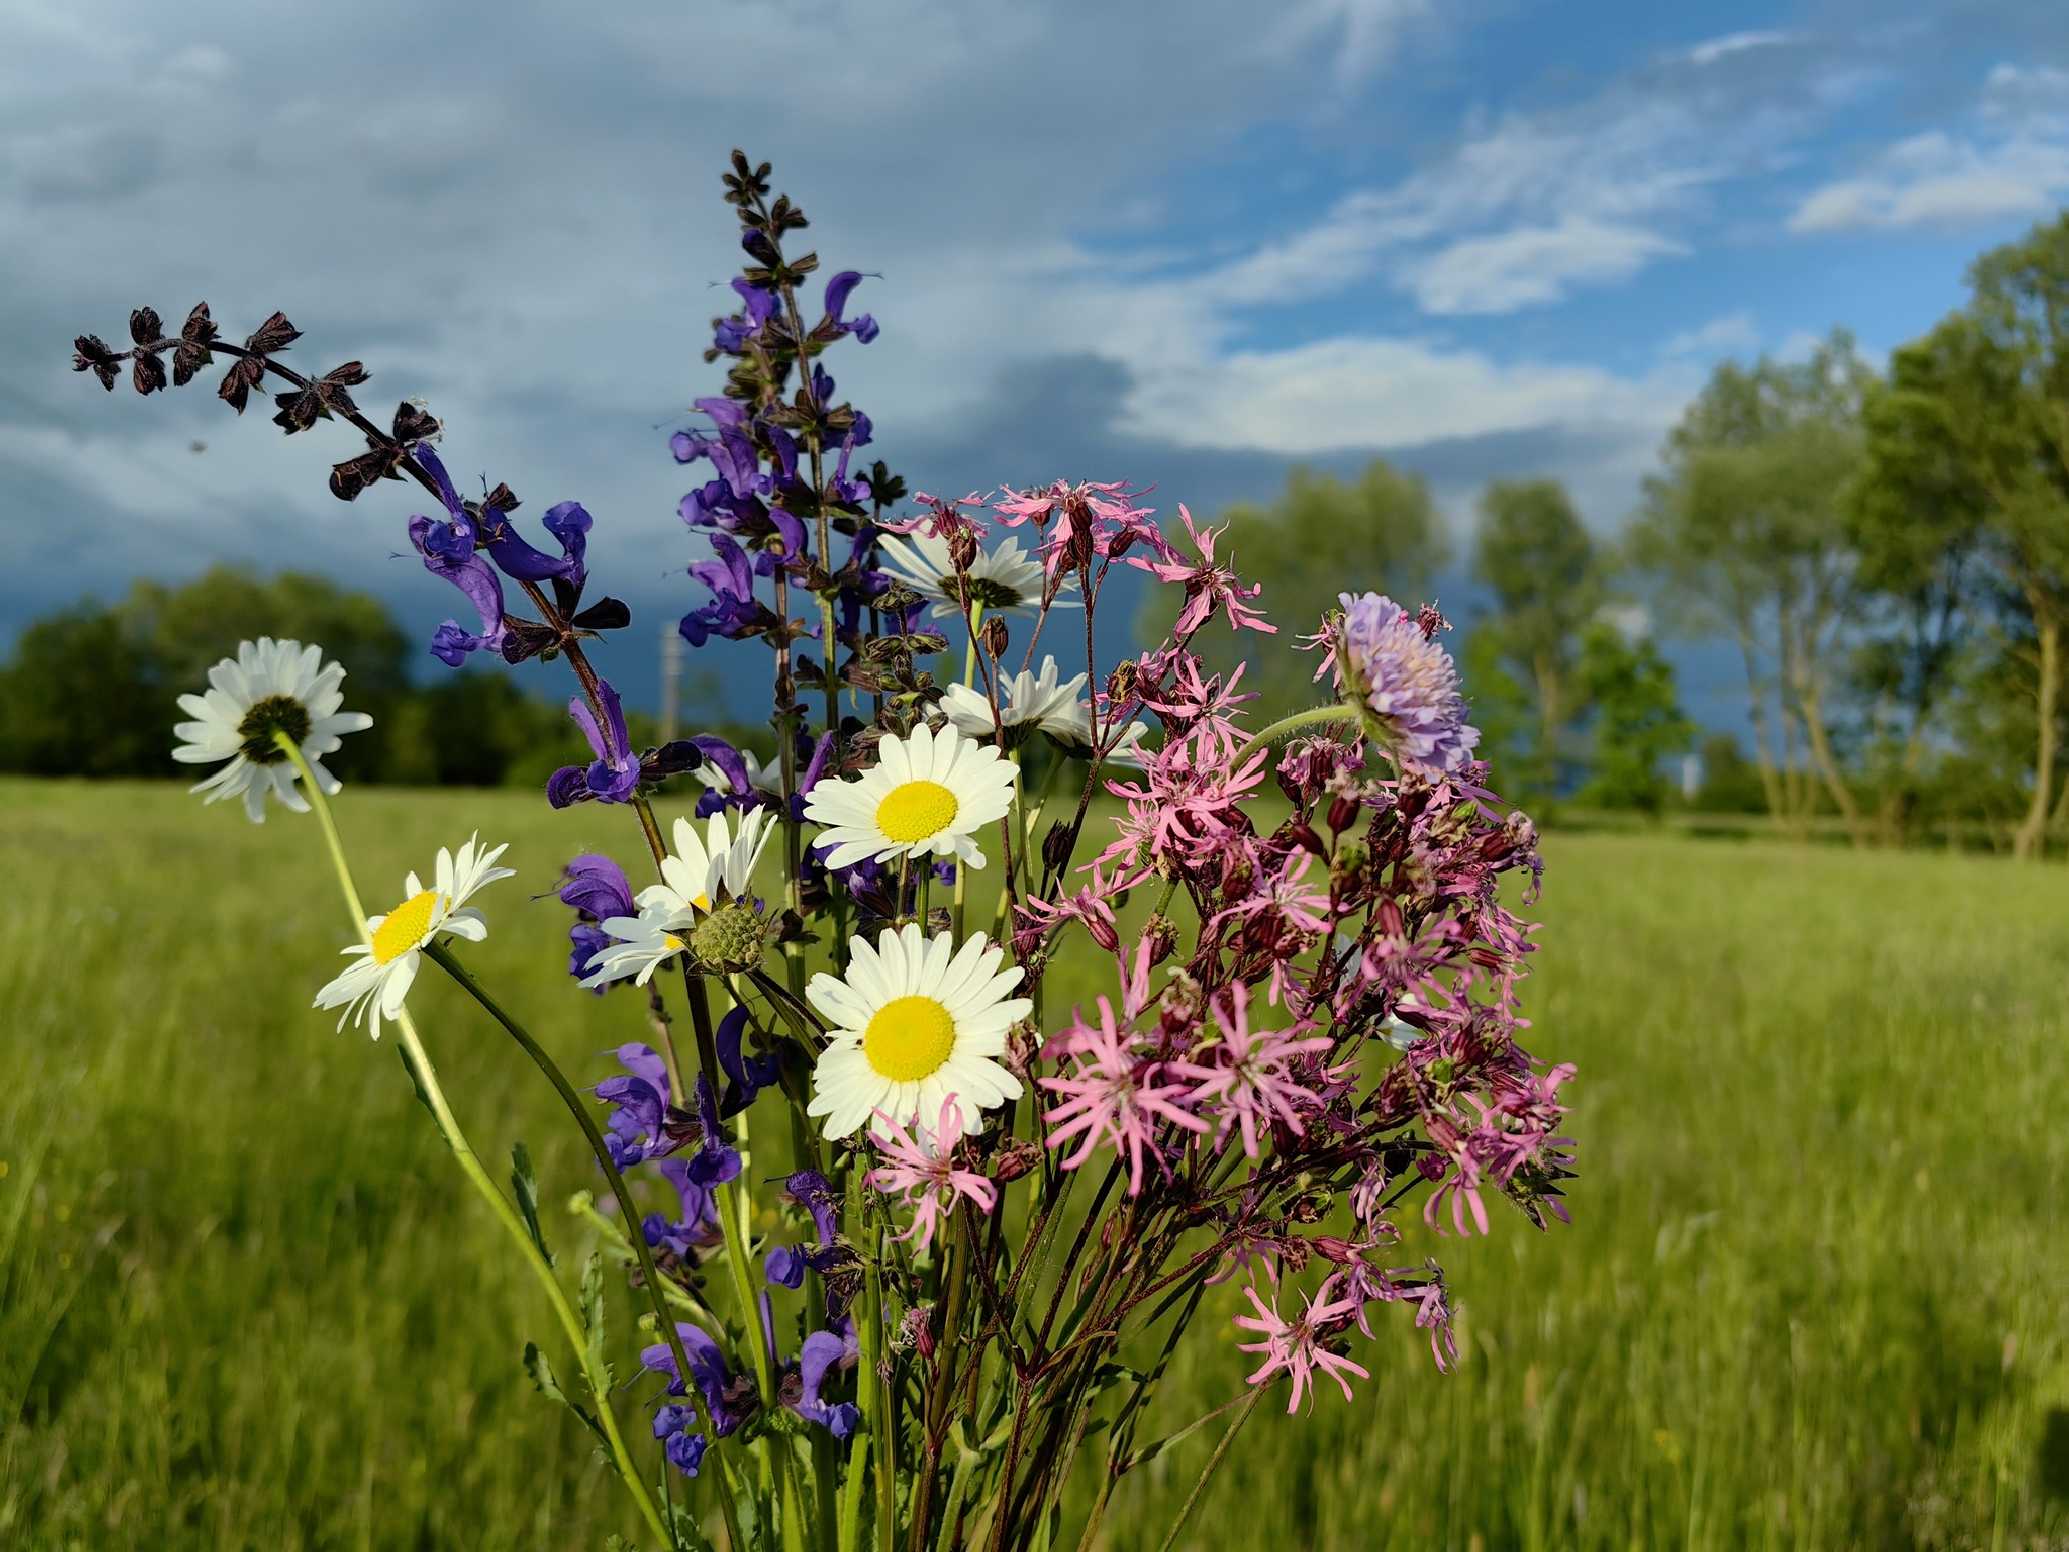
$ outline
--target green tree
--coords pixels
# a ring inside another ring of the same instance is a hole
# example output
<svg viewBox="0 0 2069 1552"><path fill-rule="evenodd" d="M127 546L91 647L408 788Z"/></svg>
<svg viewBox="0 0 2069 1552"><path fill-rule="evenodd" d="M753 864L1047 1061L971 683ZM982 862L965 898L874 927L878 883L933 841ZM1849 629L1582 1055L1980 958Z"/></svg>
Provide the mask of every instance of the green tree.
<svg viewBox="0 0 2069 1552"><path fill-rule="evenodd" d="M42 774L193 776L170 759L179 693L204 687L208 669L241 639L270 635L316 642L347 668L346 704L375 716L375 731L348 739L326 762L348 779L456 784L541 783L555 766L587 757L586 746L562 703L534 699L499 667L449 673L441 668L424 688L412 687L407 673L416 650L379 600L339 588L323 578L291 573L264 580L231 568L218 568L187 584L140 583L115 607L81 603L27 626L0 672L0 768ZM652 718L627 715L635 745L654 741Z"/></svg>
<svg viewBox="0 0 2069 1552"><path fill-rule="evenodd" d="M2061 741L2064 629L2069 623L2069 214L1979 258L1970 271L1971 302L1899 355L1898 392L1875 439L1874 480L1911 505L1932 499L1973 518L2021 627L2012 638L2030 636L2031 747L2027 804L2015 832L2014 851L2022 857L2039 854L2052 815Z"/></svg>
<svg viewBox="0 0 2069 1552"><path fill-rule="evenodd" d="M1573 675L1582 635L1601 605L1597 548L1562 486L1554 480L1494 481L1483 494L1473 556L1474 574L1494 593L1496 612L1476 625L1472 634L1488 643L1472 656L1499 661L1511 681L1525 686L1536 709L1529 737L1522 742L1518 790L1550 791L1558 782L1564 733L1580 711Z"/></svg>
<svg viewBox="0 0 2069 1552"><path fill-rule="evenodd" d="M179 715L164 692L149 653L110 611L86 602L35 622L22 631L7 665L0 669L0 768L42 775L114 776L171 771L172 725Z"/></svg>
<svg viewBox="0 0 2069 1552"><path fill-rule="evenodd" d="M1589 627L1583 639L1577 677L1592 707L1588 780L1581 793L1582 801L1606 807L1629 808L1656 815L1664 808L1672 784L1666 765L1686 750L1695 730L1680 708L1673 669L1648 636L1629 640L1612 624L1601 621Z"/></svg>
<svg viewBox="0 0 2069 1552"><path fill-rule="evenodd" d="M1857 804L1841 770L1827 707L1839 633L1852 607L1853 562L1845 531L1849 496L1861 458L1860 404L1874 377L1845 332L1836 330L1805 362L1721 363L1662 449L1663 472L1648 482L1645 508L1632 536L1634 556L1663 580L1672 610L1696 625L1722 628L1736 640L1744 666L1756 761L1774 816L1800 825L1816 803L1813 775L1858 838L1864 834Z"/></svg>
<svg viewBox="0 0 2069 1552"><path fill-rule="evenodd" d="M1897 351L1887 380L1870 391L1863 405L1864 462L1848 505L1848 541L1854 554L1859 623L1851 679L1867 708L1866 775L1879 793L1878 823L1886 841L1901 842L1919 811L1929 784L1926 761L1974 632L1996 611L1984 543L1987 499L1952 446L1942 419L1945 364L1932 340Z"/></svg>
<svg viewBox="0 0 2069 1552"><path fill-rule="evenodd" d="M1697 750L1702 765L1702 784L1689 806L1696 811L1711 813L1756 814L1765 811L1765 797L1759 773L1745 755L1738 736L1728 732L1714 732L1703 738Z"/></svg>
<svg viewBox="0 0 2069 1552"><path fill-rule="evenodd" d="M1228 526L1218 548L1246 581L1264 584L1259 603L1280 634L1264 639L1251 632L1232 633L1219 615L1194 636L1194 649L1213 667L1225 672L1248 660L1243 687L1261 694L1260 719L1314 701L1313 658L1292 649L1292 637L1311 632L1344 591L1384 590L1413 609L1447 552L1441 521L1424 481L1376 459L1362 474L1348 481L1302 469L1292 471L1282 497L1270 505L1235 504L1216 520ZM1166 635L1177 612L1177 588L1152 588L1144 605L1139 628L1146 643Z"/></svg>
<svg viewBox="0 0 2069 1552"><path fill-rule="evenodd" d="M347 703L374 716L377 729L390 722L410 692L409 667L415 647L379 599L344 589L324 577L290 571L265 579L233 567L217 566L190 582L174 585L139 580L113 612L126 633L139 644L166 695L165 715L173 715L172 696L205 682L208 668L238 641L267 635L321 643L330 657L347 666ZM386 775L390 752L380 737L347 739L329 764L346 780Z"/></svg>

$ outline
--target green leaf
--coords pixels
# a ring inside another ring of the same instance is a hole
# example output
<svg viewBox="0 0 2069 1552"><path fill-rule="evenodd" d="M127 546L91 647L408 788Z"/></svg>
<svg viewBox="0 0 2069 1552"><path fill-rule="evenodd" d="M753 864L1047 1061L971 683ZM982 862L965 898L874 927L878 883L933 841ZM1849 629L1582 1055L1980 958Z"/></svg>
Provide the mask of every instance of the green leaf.
<svg viewBox="0 0 2069 1552"><path fill-rule="evenodd" d="M708 1552L712 1545L697 1517L685 1503L669 1503L668 1515L677 1544L691 1552Z"/></svg>
<svg viewBox="0 0 2069 1552"><path fill-rule="evenodd" d="M394 1047L398 1053L418 1099L439 1129L441 1137L445 1136L444 1127L432 1102L414 1057L405 1043L397 1041Z"/></svg>
<svg viewBox="0 0 2069 1552"><path fill-rule="evenodd" d="M593 1370L605 1385L609 1384L610 1372L606 1351L603 1258L600 1251L592 1251L585 1264L580 1287L579 1308Z"/></svg>
<svg viewBox="0 0 2069 1552"><path fill-rule="evenodd" d="M563 1405L577 1417L604 1446L608 1453L608 1438L596 1417L566 1394L560 1385L548 1359L534 1343L526 1342L523 1354L523 1364L536 1389L543 1395Z"/></svg>
<svg viewBox="0 0 2069 1552"><path fill-rule="evenodd" d="M519 1211L534 1243L549 1266L554 1265L554 1257L544 1238L538 1212L538 1189L535 1171L524 1143L520 1140L513 1145L511 1182Z"/></svg>

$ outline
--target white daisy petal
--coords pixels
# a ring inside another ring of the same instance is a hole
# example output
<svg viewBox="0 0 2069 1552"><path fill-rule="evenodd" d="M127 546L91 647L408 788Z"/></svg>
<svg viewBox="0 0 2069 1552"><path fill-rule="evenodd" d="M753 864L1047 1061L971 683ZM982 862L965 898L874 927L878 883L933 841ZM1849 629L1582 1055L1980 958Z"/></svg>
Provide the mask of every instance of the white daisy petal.
<svg viewBox="0 0 2069 1552"><path fill-rule="evenodd" d="M824 1135L837 1139L865 1126L877 1109L901 1124L936 1124L943 1099L958 1094L968 1130L982 1126L981 1112L1021 1093L1020 1081L991 1058L1004 1053L1012 1019L1001 1017L997 997L1014 983L988 973L999 962L983 933L957 947L948 933L928 935L915 923L881 931L873 943L854 937L845 976L816 975L805 991L810 1002L845 1031L819 1056L808 1114L825 1117Z"/></svg>

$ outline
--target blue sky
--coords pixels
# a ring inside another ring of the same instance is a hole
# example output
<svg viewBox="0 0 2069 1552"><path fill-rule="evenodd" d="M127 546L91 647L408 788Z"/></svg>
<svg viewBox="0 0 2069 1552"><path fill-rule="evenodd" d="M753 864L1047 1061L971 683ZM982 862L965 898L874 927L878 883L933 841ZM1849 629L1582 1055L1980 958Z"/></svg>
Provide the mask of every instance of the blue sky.
<svg viewBox="0 0 2069 1552"><path fill-rule="evenodd" d="M715 174L733 143L774 161L832 264L877 272L859 297L885 331L839 373L879 426L881 452L925 489L1068 477L1139 479L1200 511L1271 493L1296 461L1348 469L1379 453L1426 473L1464 545L1476 490L1492 475L1557 475L1605 534L1623 524L1663 434L1718 358L1793 351L1838 322L1880 356L1960 301L1965 263L2069 200L2069 7L2040 3L1769 5L1194 0L1186 5L883 0L872 3L277 7L0 2L0 641L51 604L227 560L318 568L379 592L426 631L450 601L401 549L412 497L394 485L348 509L323 492L325 466L352 448L233 422L204 387L147 402L103 396L66 367L73 332L117 334L140 301L175 317L204 296L232 334L282 307L320 367L356 355L374 371L368 402L421 394L446 421L449 460L545 504L577 496L598 516L597 560L643 621L615 668L637 699L651 680L645 630L694 601L664 434L715 380L695 355L735 253ZM1693 658L1690 697L1707 720L1729 720L1731 684Z"/></svg>

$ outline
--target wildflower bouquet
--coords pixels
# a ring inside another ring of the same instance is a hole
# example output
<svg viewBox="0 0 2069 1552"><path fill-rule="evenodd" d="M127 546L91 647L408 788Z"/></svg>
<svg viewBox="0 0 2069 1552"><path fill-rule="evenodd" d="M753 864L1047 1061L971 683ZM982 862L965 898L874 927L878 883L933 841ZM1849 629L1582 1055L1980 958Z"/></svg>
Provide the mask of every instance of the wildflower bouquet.
<svg viewBox="0 0 2069 1552"><path fill-rule="evenodd" d="M1125 483L1058 484L951 500L907 493L823 364L833 346L877 337L845 270L804 310L816 256L791 252L805 216L738 152L724 180L747 260L707 354L727 375L670 447L704 477L678 509L702 548L682 637L760 642L771 660L773 745L757 752L705 735L638 750L589 645L630 620L622 602L589 594L586 509L562 501L527 535L507 484L463 497L434 447L440 423L408 402L382 428L356 404L357 361L312 378L279 360L298 332L277 312L239 346L197 305L175 336L140 308L125 351L82 336L75 367L151 394L228 358L219 394L240 413L270 379L283 431L347 423L367 445L330 472L340 500L413 479L432 500L406 527L412 547L466 602L429 642L438 659L561 660L577 681L570 711L593 756L552 775L546 801L625 809L628 860L582 854L559 869L574 986L624 1005L615 1069L578 1086L467 966L505 850L470 839L365 908L331 815L324 757L369 720L343 708L344 669L312 644L246 641L182 707L176 759L217 768L195 791L316 814L350 911L349 963L313 1000L377 1039L390 1028L447 1144L541 1287L566 1345L524 1347L530 1378L592 1431L654 1547L825 1549L1090 1546L1120 1480L1205 1424L1221 1428L1168 1547L1249 1414L1268 1398L1291 1413L1368 1375L1355 1353L1397 1318L1423 1331L1440 1371L1454 1355L1444 1275L1414 1241L1486 1231L1501 1200L1537 1227L1562 1216L1564 1065L1545 1069L1517 1042L1529 930L1501 901L1502 874L1540 874L1532 825L1492 795L1436 611L1350 593L1304 640L1330 693L1316 708L1252 728L1236 672L1212 674L1189 644L1216 612L1259 650L1288 650L1208 528L1168 532ZM539 1230L537 1182L521 1147L506 1195L455 1121L408 1000L427 963L465 991L550 1081L593 1150L603 1189L576 1198L598 1241L572 1298ZM1101 665L1092 623L1118 567L1182 594L1170 635L1137 657ZM1158 1388L1185 1341L1239 1347L1248 1381L1205 1416L1167 1416ZM629 1382L613 1375L601 1314L611 1268L626 1276L649 1341ZM1064 955L1100 983L1086 1003L1047 991Z"/></svg>

